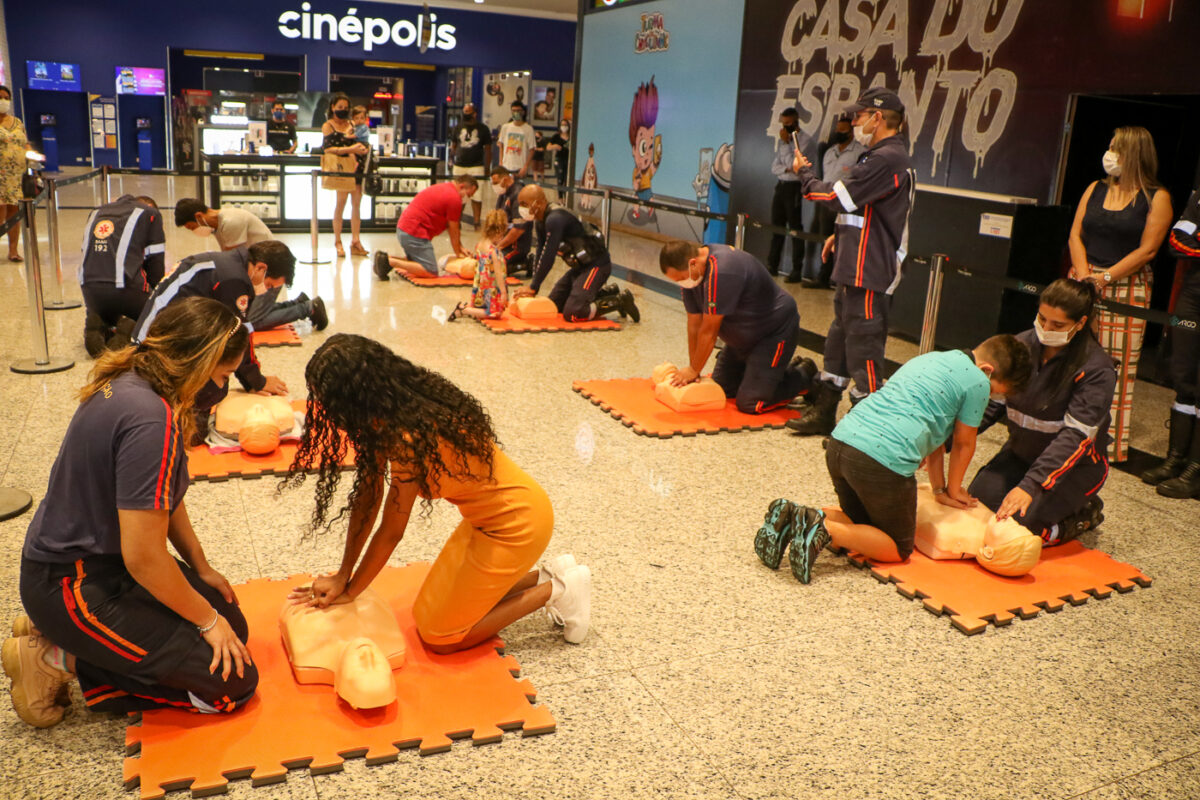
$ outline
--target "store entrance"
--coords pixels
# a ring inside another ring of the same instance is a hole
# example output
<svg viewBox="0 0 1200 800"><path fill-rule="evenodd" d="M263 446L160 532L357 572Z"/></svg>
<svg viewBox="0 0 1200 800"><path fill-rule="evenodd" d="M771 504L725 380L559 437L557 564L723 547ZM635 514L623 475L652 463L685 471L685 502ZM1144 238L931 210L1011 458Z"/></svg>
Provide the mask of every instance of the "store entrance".
<svg viewBox="0 0 1200 800"><path fill-rule="evenodd" d="M1194 189L1200 182L1200 140L1193 135L1200 118L1200 95L1097 96L1077 95L1072 98L1070 123L1055 201L1074 208L1090 183L1105 176L1100 162L1116 127L1139 126L1146 128L1154 139L1159 161L1158 179L1170 193L1176 218ZM1160 346L1163 338L1161 325L1149 325L1137 374L1140 379L1160 382L1165 379L1165 365ZM1151 308L1165 310L1169 304L1176 260L1165 245L1153 263L1154 281Z"/></svg>

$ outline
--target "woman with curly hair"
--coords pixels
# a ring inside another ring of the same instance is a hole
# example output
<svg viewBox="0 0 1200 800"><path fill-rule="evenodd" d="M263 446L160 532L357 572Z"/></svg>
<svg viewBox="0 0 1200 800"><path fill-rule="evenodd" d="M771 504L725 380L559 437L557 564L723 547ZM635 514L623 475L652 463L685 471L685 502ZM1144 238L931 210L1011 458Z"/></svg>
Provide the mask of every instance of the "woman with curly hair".
<svg viewBox="0 0 1200 800"><path fill-rule="evenodd" d="M28 529L21 558L20 596L28 616L19 616L2 648L3 668L12 681L12 702L22 720L40 728L59 723L69 700L68 683L77 678L89 710L121 713L165 706L209 713L240 708L254 693L258 679L247 648L248 628L228 581L209 564L182 501L188 485L186 443L194 428L193 400L210 380L222 386L238 366L249 343L249 332L235 314L213 298L187 298L166 308L154 319L142 344L104 353L95 365L53 465L46 494ZM183 560L171 557L168 540Z"/></svg>
<svg viewBox="0 0 1200 800"><path fill-rule="evenodd" d="M292 600L321 607L352 601L376 578L404 534L417 496L428 510L433 499L442 498L458 506L464 518L443 547L416 597L413 612L422 641L435 653L451 653L483 643L511 623L543 607L563 627L566 641L578 644L587 634L590 610L590 570L565 554L533 570L548 542L553 528L553 511L545 491L499 449L491 420L478 401L438 374L414 364L375 341L357 335L336 334L317 350L306 369L309 404L304 435L284 485L299 486L309 470L318 473L313 529L326 528L349 511L349 526L340 569L293 593ZM330 505L350 446L355 452L355 476L347 503L330 519ZM376 532L370 533L382 505L383 514Z"/></svg>

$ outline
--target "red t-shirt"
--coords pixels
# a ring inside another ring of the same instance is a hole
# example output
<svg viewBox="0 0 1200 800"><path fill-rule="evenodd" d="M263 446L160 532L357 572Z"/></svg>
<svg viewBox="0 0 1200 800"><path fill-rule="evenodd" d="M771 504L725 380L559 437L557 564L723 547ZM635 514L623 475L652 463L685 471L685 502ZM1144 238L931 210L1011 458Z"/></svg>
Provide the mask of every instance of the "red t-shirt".
<svg viewBox="0 0 1200 800"><path fill-rule="evenodd" d="M451 181L434 185L419 192L404 210L397 224L397 228L414 237L431 240L446 229L448 221L458 221L461 216L463 201L456 184Z"/></svg>

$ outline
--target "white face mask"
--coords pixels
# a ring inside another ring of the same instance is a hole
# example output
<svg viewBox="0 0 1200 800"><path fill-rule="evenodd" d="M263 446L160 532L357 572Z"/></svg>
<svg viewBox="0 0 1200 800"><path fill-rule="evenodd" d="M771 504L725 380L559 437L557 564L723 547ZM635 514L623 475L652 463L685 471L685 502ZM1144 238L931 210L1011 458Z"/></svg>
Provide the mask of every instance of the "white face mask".
<svg viewBox="0 0 1200 800"><path fill-rule="evenodd" d="M531 221L535 219L533 212L527 207L523 206L519 206L518 209L519 214L522 219L527 221Z"/></svg>
<svg viewBox="0 0 1200 800"><path fill-rule="evenodd" d="M561 134L565 136L569 134L569 126L560 126L559 130L560 130Z"/></svg>
<svg viewBox="0 0 1200 800"><path fill-rule="evenodd" d="M1121 168L1118 154L1111 150L1107 150L1102 159L1103 170L1109 175L1115 177L1119 177L1121 173Z"/></svg>
<svg viewBox="0 0 1200 800"><path fill-rule="evenodd" d="M11 110L11 100L7 99L0 99L0 114L9 114Z"/></svg>
<svg viewBox="0 0 1200 800"><path fill-rule="evenodd" d="M193 231L194 234L202 238L210 237L213 233L213 228L203 224L199 224Z"/></svg>
<svg viewBox="0 0 1200 800"><path fill-rule="evenodd" d="M870 147L875 131L867 132L865 129L865 122L861 125L855 125L853 128L853 134L854 138L857 142L865 147Z"/></svg>
<svg viewBox="0 0 1200 800"><path fill-rule="evenodd" d="M690 264L684 266L688 270L689 278L680 281L676 281L677 285L682 289L692 289L699 285L702 281L703 275L699 278L690 278Z"/></svg>
<svg viewBox="0 0 1200 800"><path fill-rule="evenodd" d="M1035 317L1034 327L1038 340L1043 346L1050 347L1062 347L1067 345L1073 337L1074 329L1062 331L1047 331L1042 325L1039 318Z"/></svg>

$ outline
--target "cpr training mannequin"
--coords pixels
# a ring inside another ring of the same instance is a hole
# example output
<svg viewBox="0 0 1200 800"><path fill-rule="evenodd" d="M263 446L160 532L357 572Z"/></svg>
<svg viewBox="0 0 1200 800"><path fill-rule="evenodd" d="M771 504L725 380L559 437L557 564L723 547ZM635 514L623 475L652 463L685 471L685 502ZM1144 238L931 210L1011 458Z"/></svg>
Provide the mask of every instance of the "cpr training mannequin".
<svg viewBox="0 0 1200 800"><path fill-rule="evenodd" d="M999 520L983 505L965 509L957 509L938 503L928 483L918 486L915 547L929 558L940 560L975 558L980 565L991 572L1008 577L1024 576L1037 565L1043 541L1011 518ZM854 524L838 509L826 509L828 524Z"/></svg>
<svg viewBox="0 0 1200 800"><path fill-rule="evenodd" d="M295 425L295 412L289 399L285 397L269 396L234 391L214 407L214 427L217 433L229 439L236 440L243 450L254 455L265 455L274 452L279 445L281 437L291 433Z"/></svg>
<svg viewBox="0 0 1200 800"><path fill-rule="evenodd" d="M447 254L439 258L439 272L443 275L457 276L465 280L471 280L475 277L476 259L470 256L458 257Z"/></svg>
<svg viewBox="0 0 1200 800"><path fill-rule="evenodd" d="M367 589L351 602L335 604L323 609L287 601L280 613L279 622L283 642L297 682L303 684L333 684L338 695L355 709L384 707L395 700L396 694L392 671L403 666L406 654L405 641L395 618L385 602L373 590Z"/></svg>
<svg viewBox="0 0 1200 800"><path fill-rule="evenodd" d="M510 304L508 308L511 315L526 320L540 320L553 319L559 315L558 309L548 297L523 297Z"/></svg>
<svg viewBox="0 0 1200 800"><path fill-rule="evenodd" d="M726 396L722 388L710 378L706 377L682 386L673 386L671 380L678 371L677 367L669 362L656 366L652 373L652 380L655 385L655 398L676 412L689 412L721 410L726 407Z"/></svg>

